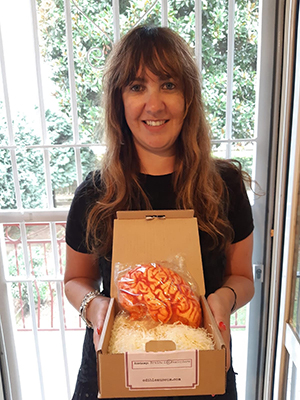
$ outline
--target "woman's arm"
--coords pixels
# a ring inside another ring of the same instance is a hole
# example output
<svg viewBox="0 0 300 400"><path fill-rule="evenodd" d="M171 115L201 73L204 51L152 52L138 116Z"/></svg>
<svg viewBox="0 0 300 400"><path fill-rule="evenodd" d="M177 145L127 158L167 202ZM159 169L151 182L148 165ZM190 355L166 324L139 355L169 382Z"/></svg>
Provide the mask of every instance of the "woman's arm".
<svg viewBox="0 0 300 400"><path fill-rule="evenodd" d="M225 275L225 279L222 287L208 297L208 303L221 330L227 349L227 364L229 368L230 362L229 346L230 336L230 314L250 301L254 294L254 287L252 265L253 233L241 241L230 245L226 254L227 260ZM236 305L235 302L235 296L232 290L226 287L227 286L232 288L236 294Z"/></svg>
<svg viewBox="0 0 300 400"><path fill-rule="evenodd" d="M98 260L94 255L77 252L67 245L66 248L66 267L64 279L65 291L66 296L71 304L79 311L83 299L86 294L99 288L100 280L100 276L98 264ZM87 319L91 322L94 328L94 343L96 350L98 345L98 344L108 306L109 299L101 296L98 296L89 303L86 314Z"/></svg>

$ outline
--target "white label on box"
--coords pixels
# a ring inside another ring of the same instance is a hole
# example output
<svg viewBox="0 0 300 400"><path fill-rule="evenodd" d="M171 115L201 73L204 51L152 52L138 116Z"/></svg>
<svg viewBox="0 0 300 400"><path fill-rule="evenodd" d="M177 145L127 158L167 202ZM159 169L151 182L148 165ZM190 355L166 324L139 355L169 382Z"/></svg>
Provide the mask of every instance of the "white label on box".
<svg viewBox="0 0 300 400"><path fill-rule="evenodd" d="M125 386L131 390L180 389L194 389L198 384L198 350L190 350L186 351L177 351L142 353L125 353Z"/></svg>

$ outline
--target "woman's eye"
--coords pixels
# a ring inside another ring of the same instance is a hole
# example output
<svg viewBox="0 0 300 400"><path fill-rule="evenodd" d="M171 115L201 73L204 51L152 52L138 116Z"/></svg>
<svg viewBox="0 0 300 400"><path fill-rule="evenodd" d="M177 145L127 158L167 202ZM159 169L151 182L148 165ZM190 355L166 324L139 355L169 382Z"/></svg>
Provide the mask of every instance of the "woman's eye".
<svg viewBox="0 0 300 400"><path fill-rule="evenodd" d="M170 90L174 89L175 88L175 84L171 82L165 82L167 83L163 83L165 84L163 85L165 89Z"/></svg>
<svg viewBox="0 0 300 400"><path fill-rule="evenodd" d="M142 85L138 84L135 84L131 86L130 89L131 91L136 92L142 91L143 87L142 89Z"/></svg>

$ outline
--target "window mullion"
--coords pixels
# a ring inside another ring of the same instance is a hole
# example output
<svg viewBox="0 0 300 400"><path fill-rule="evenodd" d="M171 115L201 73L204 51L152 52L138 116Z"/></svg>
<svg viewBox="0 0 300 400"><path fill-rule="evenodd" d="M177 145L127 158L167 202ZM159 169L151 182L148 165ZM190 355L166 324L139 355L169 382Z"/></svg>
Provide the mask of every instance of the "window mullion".
<svg viewBox="0 0 300 400"><path fill-rule="evenodd" d="M65 9L66 29L66 37L68 60L69 84L70 89L71 105L72 122L73 134L75 144L79 144L80 141L79 136L78 113L77 105L76 90L75 76L74 55L73 47L72 28L72 20L70 2L69 0L64 0ZM82 182L82 170L80 153L80 149L76 148L75 151L75 158L77 174L78 183Z"/></svg>
<svg viewBox="0 0 300 400"><path fill-rule="evenodd" d="M120 38L120 15L119 0L112 0L113 16L114 37L114 42L117 42Z"/></svg>
<svg viewBox="0 0 300 400"><path fill-rule="evenodd" d="M163 27L167 27L168 25L168 0L161 0L161 24Z"/></svg>
<svg viewBox="0 0 300 400"><path fill-rule="evenodd" d="M195 54L196 60L200 73L202 72L202 0L198 0L200 1L195 1Z"/></svg>
<svg viewBox="0 0 300 400"><path fill-rule="evenodd" d="M22 209L21 189L20 188L18 173L17 161L16 154L16 150L11 148L10 153L11 160L12 166L13 178L15 191L17 207L19 210Z"/></svg>
<svg viewBox="0 0 300 400"><path fill-rule="evenodd" d="M38 33L37 13L35 0L31 0L31 8L32 22L33 36L35 59L35 63L37 84L39 104L39 110L41 127L42 143L46 145L49 141L45 117L45 108L41 68L40 51ZM52 187L51 182L50 157L48 149L44 149L43 156L45 170L46 192L47 193L48 207L52 208L53 206Z"/></svg>
<svg viewBox="0 0 300 400"><path fill-rule="evenodd" d="M14 223L29 222L62 221L66 221L68 212L68 209L45 209L41 210L26 210L22 211L8 210L1 210L0 213L1 219L1 223Z"/></svg>
<svg viewBox="0 0 300 400"><path fill-rule="evenodd" d="M2 37L1 26L0 29L0 62L2 78L2 82L4 99L5 104L6 118L8 133L8 141L10 148L10 154L11 160L14 185L16 198L17 208L21 210L22 206L21 194L18 176L18 172L16 156L16 150L14 136L13 127L10 104L8 91L6 70L4 54Z"/></svg>
<svg viewBox="0 0 300 400"><path fill-rule="evenodd" d="M35 307L33 291L33 277L30 271L30 258L28 252L27 240L26 231L26 227L23 221L20 225L21 240L24 258L25 267L27 280L27 285L29 301L31 319L32 323L32 330L34 338L34 342L38 367L39 378L41 394L41 400L45 400L44 378L43 377L40 349L39 340L38 336L37 323L35 311Z"/></svg>
<svg viewBox="0 0 300 400"><path fill-rule="evenodd" d="M68 398L71 398L70 377L68 364L67 351L66 339L65 334L65 327L64 318L62 286L61 278L61 274L59 268L59 263L58 246L56 232L56 226L55 222L50 222L50 231L52 248L54 260L55 273L56 283L56 289L58 305L59 320L61 340L62 344L62 349L66 379L66 384L67 388Z"/></svg>
<svg viewBox="0 0 300 400"><path fill-rule="evenodd" d="M228 33L227 56L227 91L226 98L227 96L226 107L226 137L228 141L231 138L232 130L232 115L233 93L233 76L234 54L234 26L235 4L235 0L229 0L228 7ZM229 143L227 143L226 150L226 157L231 159L231 147Z"/></svg>

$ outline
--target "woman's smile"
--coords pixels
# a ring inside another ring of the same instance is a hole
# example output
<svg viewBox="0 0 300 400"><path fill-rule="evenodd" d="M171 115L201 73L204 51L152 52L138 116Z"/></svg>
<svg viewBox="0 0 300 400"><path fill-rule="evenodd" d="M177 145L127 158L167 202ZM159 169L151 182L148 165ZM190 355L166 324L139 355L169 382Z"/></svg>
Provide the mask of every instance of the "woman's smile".
<svg viewBox="0 0 300 400"><path fill-rule="evenodd" d="M145 120L147 121L143 121L147 126L158 127L156 126L161 126L167 122L169 121L167 120Z"/></svg>

